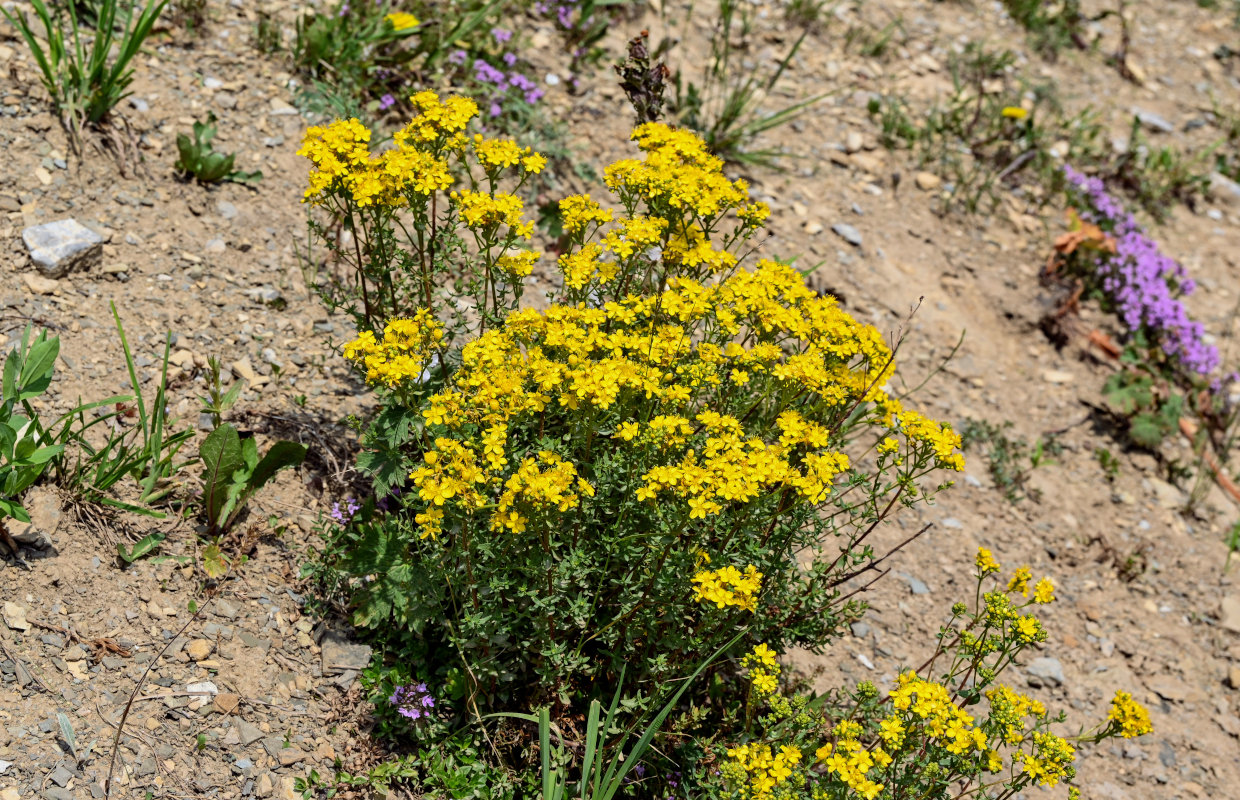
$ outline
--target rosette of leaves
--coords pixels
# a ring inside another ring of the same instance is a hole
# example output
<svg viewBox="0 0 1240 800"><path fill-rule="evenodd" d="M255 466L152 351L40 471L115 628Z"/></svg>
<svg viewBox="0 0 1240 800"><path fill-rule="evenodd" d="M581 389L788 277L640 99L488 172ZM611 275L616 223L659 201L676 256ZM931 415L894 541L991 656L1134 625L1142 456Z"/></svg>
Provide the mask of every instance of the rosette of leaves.
<svg viewBox="0 0 1240 800"><path fill-rule="evenodd" d="M254 184L262 180L262 171L245 172L235 168L236 153L225 154L214 150L212 142L218 130L214 113L209 112L206 122L194 122L193 127L193 139L184 134L177 134L179 157L174 167L187 178L191 176L200 183L214 183L228 181L246 184Z"/></svg>

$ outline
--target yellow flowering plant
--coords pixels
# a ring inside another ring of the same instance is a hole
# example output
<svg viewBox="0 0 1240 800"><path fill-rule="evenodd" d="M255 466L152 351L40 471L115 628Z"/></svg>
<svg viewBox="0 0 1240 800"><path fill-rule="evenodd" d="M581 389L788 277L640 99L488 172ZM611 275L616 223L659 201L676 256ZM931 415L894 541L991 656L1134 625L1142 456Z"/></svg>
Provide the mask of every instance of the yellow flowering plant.
<svg viewBox="0 0 1240 800"><path fill-rule="evenodd" d="M1117 691L1106 720L1079 735L1063 736L1051 729L1065 721L1064 713L1052 716L1042 703L998 681L1001 675L1030 646L1047 638L1032 609L1053 601L1053 584L1044 577L1031 588L1029 567L1017 568L1004 590L986 591L1002 568L984 547L977 553L977 595L972 607L957 602L948 623L939 630L937 650L920 668L903 670L892 687L884 692L868 682L819 697L779 691L779 665L759 650L742 660L750 686L748 705L759 710L745 719L757 721L735 741L718 745L718 777L725 797L759 800L802 798L810 800L901 798L1015 797L1032 786L1068 785L1070 799L1078 796L1074 787L1076 748L1083 743L1095 744L1111 737L1131 738L1152 732L1148 712L1125 691ZM714 766L702 777L709 782Z"/></svg>
<svg viewBox="0 0 1240 800"><path fill-rule="evenodd" d="M424 93L412 99L420 112L382 155L370 154L364 128L347 121L309 132L303 151L315 164L306 198L352 218L355 283L338 289L359 301L359 335L342 350L384 405L365 436L359 466L399 508L382 514L372 503L335 534L326 557L357 624L382 632L390 652L449 682L460 712L522 710L548 702L568 717L607 694L623 670L627 677L626 714L649 709L707 653L738 635L751 654L743 668L772 686L778 675L775 657L793 645L820 651L862 610L860 581L886 556L872 550L868 537L898 510L926 501L945 486L934 473L964 468L956 433L904 405L886 388L895 368L895 345L807 286L795 268L771 260L746 258L769 211L690 133L652 122L633 131L637 153L606 168L607 202L581 194L560 201L566 247L552 260L529 248L532 231L514 187L543 164L534 153L466 133L473 103ZM544 309L522 305L521 281L538 268L557 285ZM684 696L694 708L740 664L731 660ZM735 715L717 706L677 725L736 724ZM395 271L373 272L376 263L402 265Z"/></svg>

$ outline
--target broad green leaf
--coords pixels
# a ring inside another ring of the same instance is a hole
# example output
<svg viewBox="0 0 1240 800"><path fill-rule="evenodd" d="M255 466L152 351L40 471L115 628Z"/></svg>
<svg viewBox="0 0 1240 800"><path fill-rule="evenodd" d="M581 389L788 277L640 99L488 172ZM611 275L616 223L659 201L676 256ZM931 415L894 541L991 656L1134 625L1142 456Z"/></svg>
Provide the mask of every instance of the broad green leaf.
<svg viewBox="0 0 1240 800"><path fill-rule="evenodd" d="M248 480L250 491L255 491L265 485L276 473L282 469L298 467L303 463L307 450L303 444L282 440L273 444L254 469Z"/></svg>
<svg viewBox="0 0 1240 800"><path fill-rule="evenodd" d="M117 543L118 555L127 563L131 563L151 553L159 547L166 537L164 533L153 533L135 542L133 546L127 550L122 543Z"/></svg>
<svg viewBox="0 0 1240 800"><path fill-rule="evenodd" d="M227 501L228 491L233 482L233 474L243 466L241 441L235 428L230 424L224 424L212 431L204 440L200 448L200 456L203 466L203 507L209 523L214 526L220 521L220 513Z"/></svg>
<svg viewBox="0 0 1240 800"><path fill-rule="evenodd" d="M18 383L24 391L36 381L46 378L50 380L59 351L60 342L58 337L36 342L31 348L23 365Z"/></svg>

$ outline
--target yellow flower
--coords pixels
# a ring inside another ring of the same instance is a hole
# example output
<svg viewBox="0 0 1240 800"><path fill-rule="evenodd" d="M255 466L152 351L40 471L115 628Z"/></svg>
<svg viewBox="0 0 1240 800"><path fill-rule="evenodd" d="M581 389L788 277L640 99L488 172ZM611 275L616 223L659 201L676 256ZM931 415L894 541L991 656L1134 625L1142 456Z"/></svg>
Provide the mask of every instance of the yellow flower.
<svg viewBox="0 0 1240 800"><path fill-rule="evenodd" d="M994 558L990 550L981 546L978 550L975 561L979 573L983 576L1000 571L1000 565Z"/></svg>
<svg viewBox="0 0 1240 800"><path fill-rule="evenodd" d="M1121 690L1116 692L1112 702L1108 717L1115 725L1120 736L1124 738L1132 738L1153 732L1153 727L1147 710L1128 693Z"/></svg>
<svg viewBox="0 0 1240 800"><path fill-rule="evenodd" d="M385 18L392 26L394 30L398 32L415 27L420 24L418 19L414 15L404 12L394 12L386 15Z"/></svg>
<svg viewBox="0 0 1240 800"><path fill-rule="evenodd" d="M1025 119L1028 115L1028 111L1022 107L1014 106L1003 107L1001 114L1004 117L1019 120Z"/></svg>
<svg viewBox="0 0 1240 800"><path fill-rule="evenodd" d="M1043 578L1035 585L1034 592L1034 602L1038 604L1048 604L1054 601L1054 584L1047 578Z"/></svg>
<svg viewBox="0 0 1240 800"><path fill-rule="evenodd" d="M1028 583L1032 576L1031 569L1027 566L1021 566L1015 572L1009 582L1007 589L1010 592L1018 592L1023 596L1027 596L1028 592Z"/></svg>

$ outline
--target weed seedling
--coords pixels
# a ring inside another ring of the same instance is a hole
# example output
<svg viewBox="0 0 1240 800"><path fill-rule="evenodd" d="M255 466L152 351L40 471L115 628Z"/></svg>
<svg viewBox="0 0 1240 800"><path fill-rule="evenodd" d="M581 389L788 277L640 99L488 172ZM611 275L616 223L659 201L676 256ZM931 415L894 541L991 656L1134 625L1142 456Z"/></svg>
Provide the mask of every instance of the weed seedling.
<svg viewBox="0 0 1240 800"><path fill-rule="evenodd" d="M193 139L184 134L177 134L178 159L175 166L185 179L193 178L200 183L206 184L228 181L245 184L255 184L262 180L262 171L246 172L234 168L236 153L226 154L213 150L212 143L218 129L214 113L209 112L206 122L193 122Z"/></svg>

